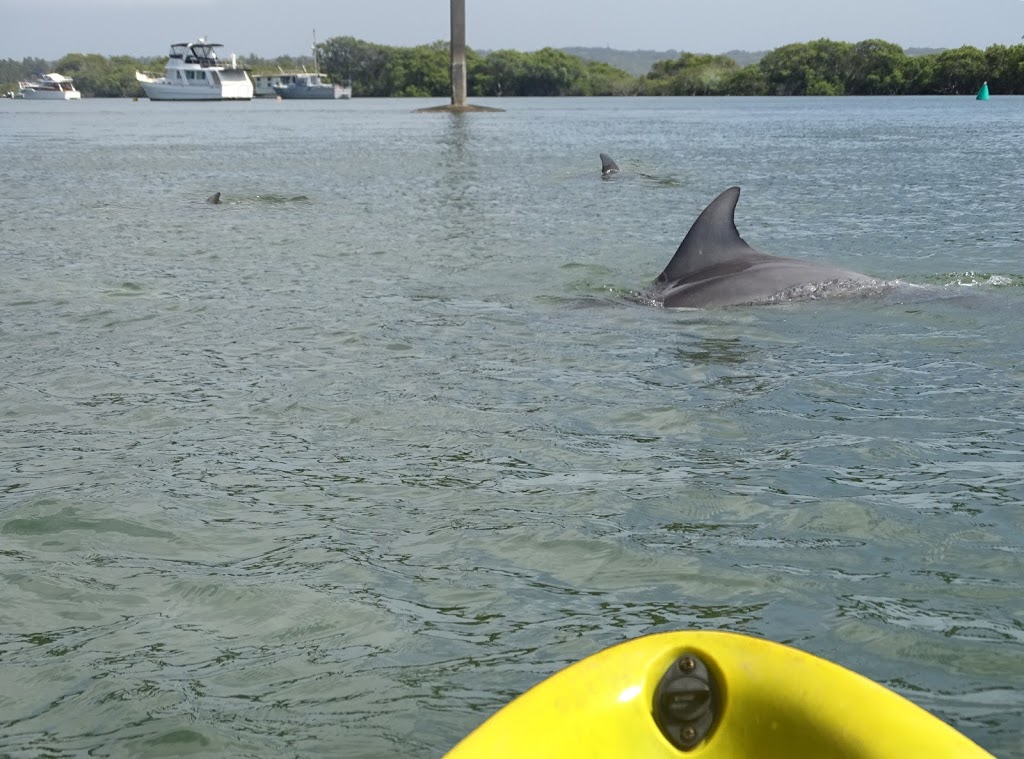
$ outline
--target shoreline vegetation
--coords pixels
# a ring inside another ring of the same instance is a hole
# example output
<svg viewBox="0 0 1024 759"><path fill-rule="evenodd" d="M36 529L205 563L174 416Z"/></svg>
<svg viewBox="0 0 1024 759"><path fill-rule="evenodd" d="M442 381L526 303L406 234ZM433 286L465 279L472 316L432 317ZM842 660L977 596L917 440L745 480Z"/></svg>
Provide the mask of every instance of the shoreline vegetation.
<svg viewBox="0 0 1024 759"><path fill-rule="evenodd" d="M823 39L790 44L762 53L701 54L682 52L676 57L652 61L646 73L635 75L607 61L623 62L633 55L650 61L657 53L594 48L544 49L532 52L505 50L482 52L467 50L467 80L469 97L518 96L721 96L961 95L974 94L985 80L994 94L1024 94L1024 45L991 45L983 51L970 46L930 52L907 51L896 44L877 39L851 43ZM451 95L449 45L446 40L413 47L386 46L349 37L336 37L317 44L320 71L335 81L352 83L354 97L447 97ZM53 70L72 78L84 97L145 97L135 77L136 69L162 71L167 59L71 53L54 62L36 58L0 59L0 94L18 90L17 82ZM312 58L283 56L270 60L253 55L238 57L238 65L257 75L312 66Z"/></svg>

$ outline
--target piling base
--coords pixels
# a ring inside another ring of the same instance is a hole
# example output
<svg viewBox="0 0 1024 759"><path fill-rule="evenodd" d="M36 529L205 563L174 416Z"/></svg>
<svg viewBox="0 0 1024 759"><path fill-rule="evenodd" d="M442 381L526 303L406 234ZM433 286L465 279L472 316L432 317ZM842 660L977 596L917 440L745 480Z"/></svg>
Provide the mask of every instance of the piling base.
<svg viewBox="0 0 1024 759"><path fill-rule="evenodd" d="M442 112L457 113L486 112L504 112L504 109L492 107L468 104L464 105L446 104L445 105L416 109L415 112L424 113L438 113Z"/></svg>

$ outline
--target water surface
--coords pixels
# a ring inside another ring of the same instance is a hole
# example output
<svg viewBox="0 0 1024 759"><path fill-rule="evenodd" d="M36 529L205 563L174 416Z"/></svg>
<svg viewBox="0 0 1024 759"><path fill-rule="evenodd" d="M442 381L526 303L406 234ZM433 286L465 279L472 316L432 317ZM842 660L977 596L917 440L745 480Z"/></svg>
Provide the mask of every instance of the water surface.
<svg viewBox="0 0 1024 759"><path fill-rule="evenodd" d="M504 114L414 114L414 100L185 104L100 100L0 104L0 756L437 757L506 701L566 664L633 635L692 627L739 631L789 643L862 672L914 699L999 756L1024 756L1024 287L1023 98L659 99L503 99ZM751 245L905 283L889 296L703 312L654 309L632 299L665 265L696 215L720 190L743 186L736 224ZM612 182L599 178L602 150L624 169Z"/></svg>

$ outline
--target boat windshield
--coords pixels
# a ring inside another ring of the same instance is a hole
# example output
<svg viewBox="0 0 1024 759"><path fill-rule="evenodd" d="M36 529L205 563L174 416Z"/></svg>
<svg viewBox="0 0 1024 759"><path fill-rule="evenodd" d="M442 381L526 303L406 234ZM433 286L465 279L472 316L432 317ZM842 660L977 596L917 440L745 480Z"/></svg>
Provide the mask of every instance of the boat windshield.
<svg viewBox="0 0 1024 759"><path fill-rule="evenodd" d="M184 58L186 51L188 47L187 43L180 43L176 44L171 44L170 57L179 59Z"/></svg>
<svg viewBox="0 0 1024 759"><path fill-rule="evenodd" d="M208 66L217 65L217 57L215 48L222 46L218 44L195 43L189 46L190 54L185 60L186 63L197 63Z"/></svg>

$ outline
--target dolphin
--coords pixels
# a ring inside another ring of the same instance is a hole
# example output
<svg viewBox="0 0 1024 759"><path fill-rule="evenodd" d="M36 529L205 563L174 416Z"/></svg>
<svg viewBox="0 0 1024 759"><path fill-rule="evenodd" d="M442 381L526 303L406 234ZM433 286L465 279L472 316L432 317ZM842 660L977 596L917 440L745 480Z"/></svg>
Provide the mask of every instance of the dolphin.
<svg viewBox="0 0 1024 759"><path fill-rule="evenodd" d="M607 153L600 153L599 156L602 162L601 173L602 177L607 177L620 171L620 169L612 158Z"/></svg>
<svg viewBox="0 0 1024 759"><path fill-rule="evenodd" d="M741 189L734 186L724 191L707 206L691 227L668 265L654 281L645 295L668 308L712 308L739 305L767 304L796 299L810 299L859 291L883 283L862 274L821 264L768 254L749 246L740 236L734 222L734 215Z"/></svg>
<svg viewBox="0 0 1024 759"><path fill-rule="evenodd" d="M221 204L221 192L217 192L208 198L207 198L205 202L211 204Z"/></svg>

